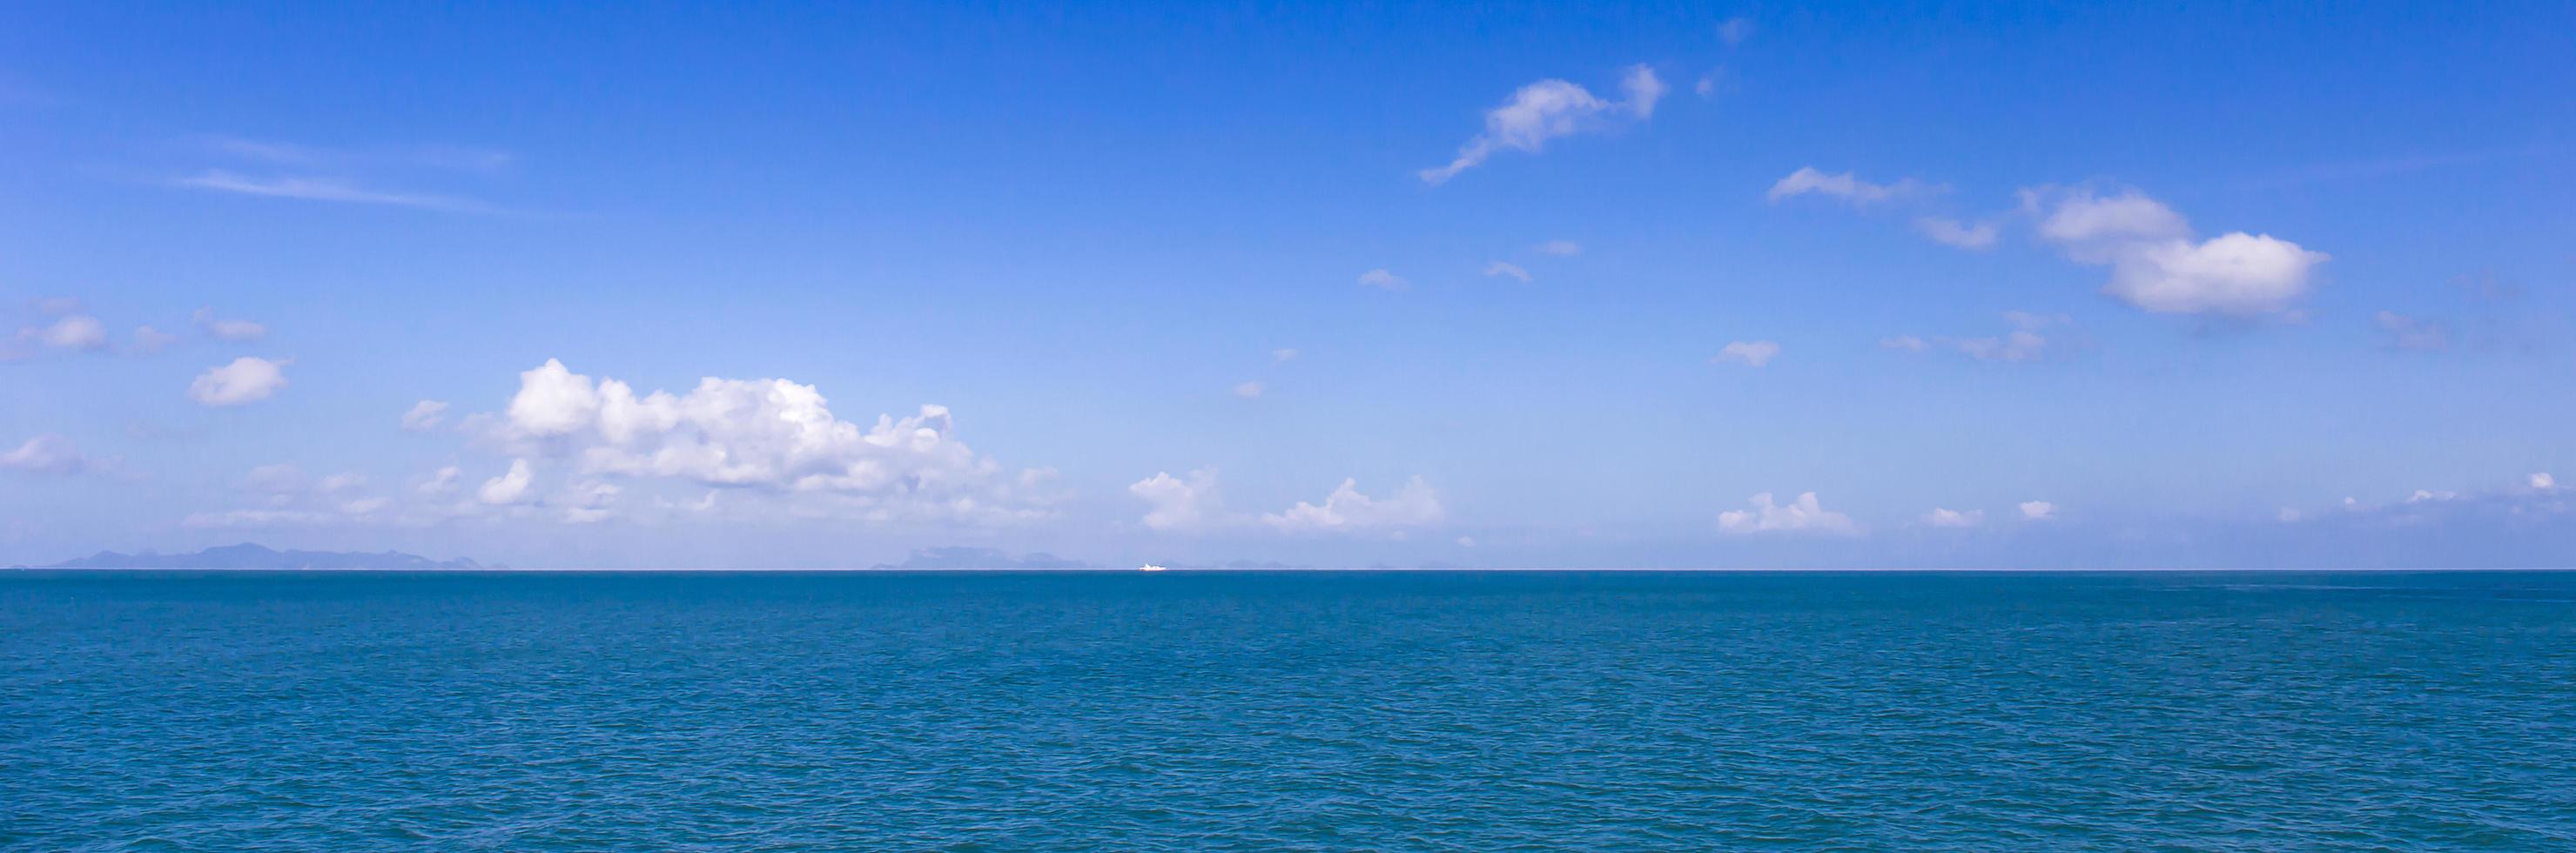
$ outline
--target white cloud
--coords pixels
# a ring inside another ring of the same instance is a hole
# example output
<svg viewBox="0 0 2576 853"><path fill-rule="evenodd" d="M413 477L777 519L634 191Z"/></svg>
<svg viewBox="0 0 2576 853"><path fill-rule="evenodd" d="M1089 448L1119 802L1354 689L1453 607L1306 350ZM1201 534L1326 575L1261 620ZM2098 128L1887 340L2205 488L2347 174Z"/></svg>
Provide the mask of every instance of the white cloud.
<svg viewBox="0 0 2576 853"><path fill-rule="evenodd" d="M1373 498L1357 491L1355 479L1345 479L1320 505L1300 502L1283 512L1261 516L1263 522L1281 531L1295 533L1382 530L1434 524L1442 520L1444 513L1435 490L1417 475L1388 498Z"/></svg>
<svg viewBox="0 0 2576 853"><path fill-rule="evenodd" d="M2526 481L2529 488L2540 491L2553 491L2557 488L2553 475L2546 472L2536 472L2527 476Z"/></svg>
<svg viewBox="0 0 2576 853"><path fill-rule="evenodd" d="M626 383L574 374L555 359L521 374L521 388L491 431L493 438L523 457L563 459L584 477L668 478L704 486L746 488L807 496L812 514L873 520L923 516L983 522L1008 521L1036 515L1052 471L1034 468L1011 474L954 438L951 413L944 407L926 404L910 417L880 416L871 428L836 418L817 388L781 379L737 380L708 377L683 396L662 391L640 396Z"/></svg>
<svg viewBox="0 0 2576 853"><path fill-rule="evenodd" d="M1176 478L1166 472L1159 472L1154 476L1130 485L1127 491L1148 503L1150 508L1141 521L1153 530L1170 531L1191 530L1226 522L1215 471L1211 469L1200 469L1190 473L1187 479Z"/></svg>
<svg viewBox="0 0 2576 853"><path fill-rule="evenodd" d="M2044 520L2054 518L2057 509L2051 502L2034 500L2021 503L2017 506L2021 515L2025 520Z"/></svg>
<svg viewBox="0 0 2576 853"><path fill-rule="evenodd" d="M193 322L209 334L221 340L233 342L255 341L266 336L268 329L264 324L246 320L221 318L215 316L211 308L199 308L192 316Z"/></svg>
<svg viewBox="0 0 2576 853"><path fill-rule="evenodd" d="M436 428L443 420L449 406L448 402L424 399L419 401L402 416L400 423L403 429L413 431L426 431Z"/></svg>
<svg viewBox="0 0 2576 853"><path fill-rule="evenodd" d="M244 478L241 485L248 490L268 497L275 503L283 504L302 495L307 489L308 479L300 467L291 463L274 463L253 468Z"/></svg>
<svg viewBox="0 0 2576 853"><path fill-rule="evenodd" d="M1719 25L1717 31L1719 37L1724 44L1730 47L1739 45L1753 34L1755 27L1754 22L1746 17L1738 16L1727 19Z"/></svg>
<svg viewBox="0 0 2576 853"><path fill-rule="evenodd" d="M1233 387L1233 393L1240 398L1251 399L1256 399L1262 396L1266 389L1264 384L1256 379L1239 383Z"/></svg>
<svg viewBox="0 0 2576 853"><path fill-rule="evenodd" d="M590 482L573 486L558 502L565 508L561 518L564 523L573 524L595 523L608 520L615 515L612 505L623 490L619 486L603 482Z"/></svg>
<svg viewBox="0 0 2576 853"><path fill-rule="evenodd" d="M1578 255L1583 251L1583 247L1578 243L1570 240L1556 239L1542 242L1533 246L1532 250L1542 254L1563 257L1569 257Z"/></svg>
<svg viewBox="0 0 2576 853"><path fill-rule="evenodd" d="M1852 172L1828 174L1811 167L1803 167L1774 183L1767 194L1767 199L1772 202L1812 193L1835 197L1858 207L1863 207L1931 192L1937 189L1908 177L1892 184L1877 184L1856 178Z"/></svg>
<svg viewBox="0 0 2576 853"><path fill-rule="evenodd" d="M1712 363L1734 362L1757 368L1763 367L1780 352L1780 346L1776 342L1765 341L1735 341L1724 346L1719 355L1711 359Z"/></svg>
<svg viewBox="0 0 2576 853"><path fill-rule="evenodd" d="M1483 275L1490 277L1499 276L1506 276L1525 283L1532 280L1531 275L1521 267L1504 261L1496 260L1490 262L1483 271Z"/></svg>
<svg viewBox="0 0 2576 853"><path fill-rule="evenodd" d="M1722 534L1737 535L1761 533L1809 533L1839 535L1858 535L1861 529L1849 516L1822 508L1814 492L1803 493L1789 504L1777 504L1770 492L1754 494L1748 501L1754 509L1725 511L1719 515L1719 529Z"/></svg>
<svg viewBox="0 0 2576 853"><path fill-rule="evenodd" d="M455 492L460 486L463 474L462 468L450 464L439 469L414 488L418 493L427 497L441 497Z"/></svg>
<svg viewBox="0 0 2576 853"><path fill-rule="evenodd" d="M1956 247L1977 250L1990 249L1996 242L1999 235L1999 226L1993 222L1964 223L1958 220L1944 217L1924 216L1916 219L1914 223L1918 231L1934 241Z"/></svg>
<svg viewBox="0 0 2576 853"><path fill-rule="evenodd" d="M18 337L48 347L58 349L91 351L103 349L108 341L108 334L103 324L95 318L85 315L63 316L47 326L23 328Z"/></svg>
<svg viewBox="0 0 2576 853"><path fill-rule="evenodd" d="M2086 189L2058 191L2053 188L2025 189L2022 194L2025 208L2037 211L2041 206L2053 204L2037 227L2039 236L2052 242L2078 248L2120 244L2131 241L2153 241L2185 238L2192 232L2186 220L2167 206L2133 190L2105 199Z"/></svg>
<svg viewBox="0 0 2576 853"><path fill-rule="evenodd" d="M1621 82L1622 91L1628 96L1625 105L1627 110L1640 120L1650 118L1659 100L1669 91L1669 87L1646 65L1641 64L1630 67Z"/></svg>
<svg viewBox="0 0 2576 853"><path fill-rule="evenodd" d="M2033 360L2041 355L2046 345L2045 337L2027 329L2014 331L2002 337L1990 337L1958 340L1953 343L1959 351L1979 360L2018 362Z"/></svg>
<svg viewBox="0 0 2576 853"><path fill-rule="evenodd" d="M2374 322L2382 332L2383 344L2392 349L2414 351L2441 351L2450 347L2449 328L2439 322L2425 321L2388 311L2380 311L2375 315Z"/></svg>
<svg viewBox="0 0 2576 853"><path fill-rule="evenodd" d="M1403 291L1409 288L1409 281L1383 268L1378 268L1362 273L1357 280L1360 284L1390 291Z"/></svg>
<svg viewBox="0 0 2576 853"><path fill-rule="evenodd" d="M1604 101L1581 86L1559 79L1545 79L1520 88L1504 103L1486 113L1484 131L1461 147L1453 161L1442 167L1421 170L1418 174L1424 182L1437 185L1483 162L1498 151L1512 150L1535 154L1541 152L1549 140L1609 128L1622 116L1642 121L1650 117L1667 88L1647 65L1629 67L1620 84L1627 98L1618 102Z"/></svg>
<svg viewBox="0 0 2576 853"><path fill-rule="evenodd" d="M296 176L255 177L221 169L209 169L194 175L177 179L172 184L185 188L254 196L404 207L455 213L499 213L492 205L468 198L373 189L344 179Z"/></svg>
<svg viewBox="0 0 2576 853"><path fill-rule="evenodd" d="M1956 511L1944 508L1935 508L1923 517L1924 523L1937 527L1961 528L1977 526L1984 520L1983 510Z"/></svg>
<svg viewBox="0 0 2576 853"><path fill-rule="evenodd" d="M57 434L42 434L30 438L13 450L0 454L0 469L10 470L36 474L65 475L77 474L89 468L92 461L81 454L76 444L70 438Z"/></svg>
<svg viewBox="0 0 2576 853"><path fill-rule="evenodd" d="M505 505L519 503L529 498L534 475L533 470L527 459L515 458L505 473L485 481L478 490L476 496L483 503L493 505Z"/></svg>
<svg viewBox="0 0 2576 853"><path fill-rule="evenodd" d="M1272 359L1274 364L1287 362L1298 358L1301 354L1299 350L1292 348L1279 348L1272 351Z"/></svg>
<svg viewBox="0 0 2576 853"><path fill-rule="evenodd" d="M241 509L228 511L191 513L182 520L182 526L195 529L212 529L246 527L269 527L291 525L317 525L343 520L342 514L318 510L298 509Z"/></svg>
<svg viewBox="0 0 2576 853"><path fill-rule="evenodd" d="M136 328L133 333L135 353L146 355L156 354L178 340L179 336L161 331L152 326L144 325Z"/></svg>
<svg viewBox="0 0 2576 853"><path fill-rule="evenodd" d="M2056 244L2075 262L2112 267L2104 292L2142 309L2158 313L2207 313L2244 316L2283 312L2308 292L2311 272L2331 257L2267 235L2233 232L2196 243L2188 221L2168 207L2133 190L2106 197L2084 188L2041 187L2022 191L2024 209L2041 216L2037 230L2040 238Z"/></svg>
<svg viewBox="0 0 2576 853"><path fill-rule="evenodd" d="M1907 335L1884 338L1879 342L1883 348L1917 352L1923 351L1934 345L1954 350L1978 360L2008 362L2036 361L2047 353L2051 340L2040 331L2070 322L2069 317L2040 315L2019 311L2007 311L2003 316L2013 329L2004 335L1970 338L1939 338L1929 343L1917 336Z"/></svg>
<svg viewBox="0 0 2576 853"><path fill-rule="evenodd" d="M288 383L282 375L282 368L292 362L287 359L273 361L255 357L241 357L226 365L208 369L193 381L187 392L190 398L201 404L209 406L233 406L266 399Z"/></svg>

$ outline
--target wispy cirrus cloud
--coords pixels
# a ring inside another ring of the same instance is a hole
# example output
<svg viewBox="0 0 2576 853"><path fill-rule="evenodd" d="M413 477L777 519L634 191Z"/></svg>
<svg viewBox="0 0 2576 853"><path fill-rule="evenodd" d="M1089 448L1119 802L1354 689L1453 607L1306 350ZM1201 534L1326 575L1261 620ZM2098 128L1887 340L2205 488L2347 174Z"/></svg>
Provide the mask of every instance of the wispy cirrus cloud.
<svg viewBox="0 0 2576 853"><path fill-rule="evenodd" d="M200 138L197 148L219 163L196 169L168 181L169 185L194 190L281 199L397 207L452 213L493 214L508 212L498 205L461 194L394 188L400 185L472 174L487 174L507 169L517 161L515 155L499 150L443 146L421 146L373 149L340 149L226 136Z"/></svg>
<svg viewBox="0 0 2576 853"><path fill-rule="evenodd" d="M1945 188L1909 177L1890 183L1876 183L1859 178L1854 172L1827 173L1812 167L1803 167L1777 181L1766 193L1767 200L1776 203L1785 199L1812 194L1822 195L1840 200L1857 207L1864 207L1941 192Z"/></svg>
<svg viewBox="0 0 2576 853"><path fill-rule="evenodd" d="M1668 87L1649 66L1631 65L1619 84L1626 98L1616 101L1602 99L1584 87L1562 79L1545 79L1519 88L1506 101L1485 113L1485 130L1464 144L1448 165L1420 170L1417 174L1426 184L1441 184L1503 150L1539 154L1550 140L1614 127L1625 121L1647 121Z"/></svg>
<svg viewBox="0 0 2576 853"><path fill-rule="evenodd" d="M500 208L471 198L373 189L343 179L284 176L256 177L222 169L210 169L172 182L176 185L192 189L266 197L404 207L445 212L489 214L502 212Z"/></svg>

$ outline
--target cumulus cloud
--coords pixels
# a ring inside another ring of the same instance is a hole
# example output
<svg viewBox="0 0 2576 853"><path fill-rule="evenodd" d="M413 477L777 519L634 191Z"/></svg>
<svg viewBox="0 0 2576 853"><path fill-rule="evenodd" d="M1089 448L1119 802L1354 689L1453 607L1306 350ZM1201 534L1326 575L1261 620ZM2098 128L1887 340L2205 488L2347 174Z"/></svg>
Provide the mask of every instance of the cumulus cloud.
<svg viewBox="0 0 2576 853"><path fill-rule="evenodd" d="M233 342L245 342L259 340L267 335L268 329L264 324L246 320L217 317L211 308L199 308L192 316L192 321L208 334L221 340Z"/></svg>
<svg viewBox="0 0 2576 853"><path fill-rule="evenodd" d="M1914 223L1918 231L1936 242L1956 247L1977 250L1990 249L1997 241L2000 227L1992 221L1969 223L1947 217L1925 216L1916 218Z"/></svg>
<svg viewBox="0 0 2576 853"><path fill-rule="evenodd" d="M1032 468L1014 473L975 453L955 437L952 416L946 407L926 404L909 417L880 416L871 427L838 419L816 387L779 379L738 380L708 377L684 395L663 391L639 395L627 383L573 373L558 360L521 373L521 388L489 429L492 438L526 460L561 460L582 478L660 478L717 488L740 488L806 496L823 503L816 514L877 520L899 517L927 517L984 522L1004 521L1037 515L1051 471Z"/></svg>
<svg viewBox="0 0 2576 853"><path fill-rule="evenodd" d="M1225 520L1214 469L1200 469L1191 472L1186 479L1174 477L1166 472L1159 472L1154 476L1130 485L1127 491L1150 506L1141 523L1149 528L1162 531L1177 531L1198 529L1221 523Z"/></svg>
<svg viewBox="0 0 2576 853"><path fill-rule="evenodd" d="M1409 281L1383 268L1377 268L1362 273L1357 280L1360 284L1390 291L1402 291L1409 288Z"/></svg>
<svg viewBox="0 0 2576 853"><path fill-rule="evenodd" d="M425 431L433 429L442 423L449 404L443 401L423 399L419 401L402 416L400 423L403 429L411 431Z"/></svg>
<svg viewBox="0 0 2576 853"><path fill-rule="evenodd" d="M1262 396L1266 389L1265 384L1257 380L1250 380L1236 384L1233 388L1233 393L1240 398L1249 399L1256 399Z"/></svg>
<svg viewBox="0 0 2576 853"><path fill-rule="evenodd" d="M1356 480L1347 478L1320 504L1300 502L1283 512L1263 515L1260 521L1278 530L1291 533L1350 532L1398 529L1439 523L1445 515L1436 492L1422 477L1416 476L1387 498L1373 498L1358 491Z"/></svg>
<svg viewBox="0 0 2576 853"><path fill-rule="evenodd" d="M2044 520L2054 518L2057 509L2051 502L2034 500L2021 503L2017 506L2021 515L2026 520Z"/></svg>
<svg viewBox="0 0 2576 853"><path fill-rule="evenodd" d="M584 524L601 522L616 517L612 505L623 490L615 484L594 481L575 485L557 502L563 505L562 521L569 524Z"/></svg>
<svg viewBox="0 0 2576 853"><path fill-rule="evenodd" d="M1978 526L1985 518L1982 510L1959 511L1943 508L1934 508L1923 517L1923 522L1934 527L1962 528Z"/></svg>
<svg viewBox="0 0 2576 853"><path fill-rule="evenodd" d="M1624 121L1649 119L1668 87L1645 65L1630 66L1620 83L1625 99L1618 101L1602 100L1583 87L1560 79L1546 79L1524 86L1485 115L1485 130L1462 146L1454 159L1445 166L1421 170L1418 174L1423 181L1437 186L1503 150L1539 154L1550 140L1614 127Z"/></svg>
<svg viewBox="0 0 2576 853"><path fill-rule="evenodd" d="M1497 260L1489 263L1483 271L1483 275L1490 277L1500 276L1512 278L1525 283L1532 280L1532 276L1524 269L1516 265L1503 261Z"/></svg>
<svg viewBox="0 0 2576 853"><path fill-rule="evenodd" d="M2444 324L2415 318L2389 311L2379 311L2373 319L2380 332L2382 346L2396 350L2429 352L2447 350L2451 343L2450 331Z"/></svg>
<svg viewBox="0 0 2576 853"><path fill-rule="evenodd" d="M240 405L268 398L287 384L281 369L292 361L283 359L273 361L255 357L241 357L226 365L208 369L193 381L187 392L190 398L203 405L220 407Z"/></svg>
<svg viewBox="0 0 2576 853"><path fill-rule="evenodd" d="M1849 516L1822 508L1814 492L1803 493L1788 504L1777 504L1771 492L1756 493L1748 500L1753 509L1725 511L1719 515L1719 529L1722 534L1739 535L1763 533L1806 533L1850 536L1860 533L1860 527Z"/></svg>
<svg viewBox="0 0 2576 853"><path fill-rule="evenodd" d="M20 444L16 449L0 454L0 469L36 474L55 475L73 475L88 469L92 461L82 454L72 440L60 434L41 434L33 437Z"/></svg>
<svg viewBox="0 0 2576 853"><path fill-rule="evenodd" d="M1777 342L1765 341L1735 341L1724 346L1719 355L1712 358L1712 363L1736 363L1757 368L1763 367L1781 351Z"/></svg>
<svg viewBox="0 0 2576 853"><path fill-rule="evenodd" d="M24 328L19 333L19 338L45 347L64 350L93 351L104 349L108 342L108 334L104 325L94 317L83 315L72 315L62 317L45 326Z"/></svg>
<svg viewBox="0 0 2576 853"><path fill-rule="evenodd" d="M463 473L461 467L450 465L441 468L434 472L415 487L415 491L425 497L443 497L456 492L461 484Z"/></svg>
<svg viewBox="0 0 2576 853"><path fill-rule="evenodd" d="M504 505L520 503L530 497L534 477L533 468L525 458L514 459L505 473L485 481L475 495L482 503L492 505Z"/></svg>
<svg viewBox="0 0 2576 853"><path fill-rule="evenodd" d="M2529 488L2538 491L2554 491L2557 487L2553 475L2546 472L2536 472L2527 476L2526 483Z"/></svg>
<svg viewBox="0 0 2576 853"><path fill-rule="evenodd" d="M1803 167L1774 183L1767 194L1767 199L1772 202L1809 194L1818 194L1838 199L1858 207L1864 207L1932 192L1935 188L1908 177L1891 184L1879 184L1860 179L1850 172L1828 174L1811 167Z"/></svg>
<svg viewBox="0 0 2576 853"><path fill-rule="evenodd" d="M2022 191L2023 207L2038 217L2037 236L2058 246L2072 261L2111 267L2111 278L2103 292L2149 312L2248 316L2284 312L2308 293L2312 271L2330 257L2268 235L2234 232L2199 241L2185 218L2165 205L2133 190L2106 197L2088 188L2039 187Z"/></svg>

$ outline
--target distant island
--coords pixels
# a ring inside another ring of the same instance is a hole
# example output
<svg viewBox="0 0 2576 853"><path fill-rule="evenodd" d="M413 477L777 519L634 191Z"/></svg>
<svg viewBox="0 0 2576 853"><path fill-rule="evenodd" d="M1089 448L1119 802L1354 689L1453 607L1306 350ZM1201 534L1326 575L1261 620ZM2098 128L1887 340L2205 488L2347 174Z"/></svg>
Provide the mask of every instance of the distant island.
<svg viewBox="0 0 2576 853"><path fill-rule="evenodd" d="M252 542L176 554L101 552L93 556L35 568L60 569L307 569L330 570L498 570L508 568L498 564L487 566L468 558L441 561L394 551L371 553L290 550L278 551Z"/></svg>

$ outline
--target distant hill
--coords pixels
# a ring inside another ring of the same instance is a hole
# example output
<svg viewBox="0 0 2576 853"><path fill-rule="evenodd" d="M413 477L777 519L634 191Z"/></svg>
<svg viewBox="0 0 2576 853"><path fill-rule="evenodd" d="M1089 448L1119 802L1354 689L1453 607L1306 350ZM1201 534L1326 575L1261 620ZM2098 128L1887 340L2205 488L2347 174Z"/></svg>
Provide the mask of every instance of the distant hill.
<svg viewBox="0 0 2576 853"><path fill-rule="evenodd" d="M507 568L500 565L485 566L470 559L439 561L411 554L390 551L378 553L332 552L292 550L278 551L251 542L180 554L129 554L105 552L40 568L83 569L328 569L351 570L478 570Z"/></svg>
<svg viewBox="0 0 2576 853"><path fill-rule="evenodd" d="M999 549L955 547L917 549L904 562L897 564L877 564L871 568L882 570L958 569L1075 569L1098 568L1090 564L1041 552L1015 556Z"/></svg>

